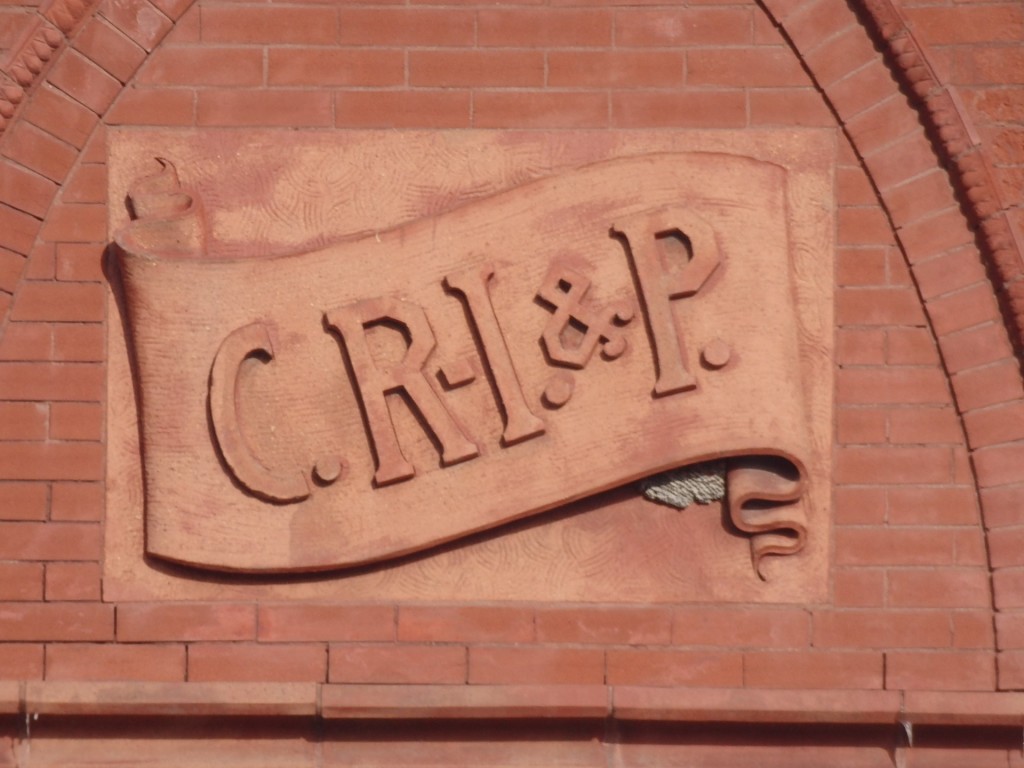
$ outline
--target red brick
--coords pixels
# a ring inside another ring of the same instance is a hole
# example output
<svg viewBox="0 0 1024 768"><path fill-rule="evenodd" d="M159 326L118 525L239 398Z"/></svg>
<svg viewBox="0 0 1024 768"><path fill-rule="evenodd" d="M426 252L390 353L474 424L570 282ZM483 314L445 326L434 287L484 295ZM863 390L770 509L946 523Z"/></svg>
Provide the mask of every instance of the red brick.
<svg viewBox="0 0 1024 768"><path fill-rule="evenodd" d="M412 46L469 46L474 44L474 15L472 11L452 9L366 8L353 8L341 6L339 10L339 41L342 45L403 47ZM486 19L487 9L479 12ZM482 45L489 44L481 40Z"/></svg>
<svg viewBox="0 0 1024 768"><path fill-rule="evenodd" d="M986 281L961 291L936 299L929 303L929 311L936 333L941 336L994 320L997 315L996 303L991 288L991 284Z"/></svg>
<svg viewBox="0 0 1024 768"><path fill-rule="evenodd" d="M892 240L892 230L888 219L882 209L876 206L866 207L844 207L839 209L837 226L838 244L842 246L868 246L880 243L886 243Z"/></svg>
<svg viewBox="0 0 1024 768"><path fill-rule="evenodd" d="M1015 568L994 569L992 576L992 585L996 611L1002 611L1012 609L1019 609L1024 607L1024 569Z"/></svg>
<svg viewBox="0 0 1024 768"><path fill-rule="evenodd" d="M847 122L860 113L895 93L897 89L893 76L880 57L875 57L870 62L829 86L826 90L827 95L843 122Z"/></svg>
<svg viewBox="0 0 1024 768"><path fill-rule="evenodd" d="M404 55L401 49L377 50L337 49L271 48L268 53L267 74L269 84L273 86L301 86L305 85L377 87L403 85L405 79L405 64ZM260 65L255 74L262 73ZM258 48L252 53L260 54Z"/></svg>
<svg viewBox="0 0 1024 768"><path fill-rule="evenodd" d="M803 88L784 88L753 90L749 91L750 126L776 125L795 126L834 126L835 118L818 92L810 87Z"/></svg>
<svg viewBox="0 0 1024 768"><path fill-rule="evenodd" d="M1024 689L1024 652L1019 651L1006 651L997 655L998 686L1000 690L1019 690ZM1018 768L1021 764L1018 760L1015 764Z"/></svg>
<svg viewBox="0 0 1024 768"><path fill-rule="evenodd" d="M185 681L185 650L183 645L52 644L46 648L46 678L50 680L73 680L173 682Z"/></svg>
<svg viewBox="0 0 1024 768"><path fill-rule="evenodd" d="M943 169L932 167L932 169L919 176L894 186L885 193L887 208L897 227L902 227L945 207L954 196L947 172ZM929 160L934 161L934 157L919 146L917 150L921 155L921 162L927 169ZM884 150L878 154L884 158ZM906 113L910 115L910 110L906 108Z"/></svg>
<svg viewBox="0 0 1024 768"><path fill-rule="evenodd" d="M1024 613L1016 612L1002 612L993 614L996 630L996 635L999 649L1024 649Z"/></svg>
<svg viewBox="0 0 1024 768"><path fill-rule="evenodd" d="M864 607L882 607L885 597L885 572L880 569L871 570L860 568L838 568L833 570L834 604L837 608Z"/></svg>
<svg viewBox="0 0 1024 768"><path fill-rule="evenodd" d="M93 242L97 243L105 241L107 236L107 213L105 205L93 204L61 204L54 207L47 216L41 232L41 237L51 242L57 241L87 243Z"/></svg>
<svg viewBox="0 0 1024 768"><path fill-rule="evenodd" d="M467 650L461 646L395 645L332 645L330 647L330 682L343 683L414 684L465 684L467 676Z"/></svg>
<svg viewBox="0 0 1024 768"><path fill-rule="evenodd" d="M604 651L594 649L506 647L471 646L469 650L469 664L468 683L475 684L543 683L552 685L561 684L587 683L596 684L604 682Z"/></svg>
<svg viewBox="0 0 1024 768"><path fill-rule="evenodd" d="M0 202L5 203L16 209L40 218L45 215L55 195L57 187L51 180L6 160L0 164Z"/></svg>
<svg viewBox="0 0 1024 768"><path fill-rule="evenodd" d="M979 523L979 514L973 487L919 487L907 486L890 488L888 492L890 505L889 522L894 525L975 525Z"/></svg>
<svg viewBox="0 0 1024 768"><path fill-rule="evenodd" d="M46 565L45 584L46 601L99 601L101 597L101 587L102 573L99 563L86 562L84 563L50 563Z"/></svg>
<svg viewBox="0 0 1024 768"><path fill-rule="evenodd" d="M156 88L149 89L134 87L123 89L120 97L108 112L105 118L110 125L144 125L177 126L193 125L195 118L195 95L193 90Z"/></svg>
<svg viewBox="0 0 1024 768"><path fill-rule="evenodd" d="M253 86L263 84L263 50L258 48L203 46L165 46L151 56L135 81L143 85L182 86ZM328 59L323 63L326 70L334 67Z"/></svg>
<svg viewBox="0 0 1024 768"><path fill-rule="evenodd" d="M245 643L194 643L188 647L188 681L193 682L222 681L253 681L286 682L325 681L327 670L327 651L325 645L317 643L264 645Z"/></svg>
<svg viewBox="0 0 1024 768"><path fill-rule="evenodd" d="M114 638L114 610L112 606L81 603L0 603L0 641L108 641Z"/></svg>
<svg viewBox="0 0 1024 768"><path fill-rule="evenodd" d="M799 61L790 49L781 47L774 48L704 48L688 49L686 56L686 83L691 86L723 86L746 87L799 86L811 85L809 79L800 66Z"/></svg>
<svg viewBox="0 0 1024 768"><path fill-rule="evenodd" d="M47 411L44 405L33 403L8 403L0 402L0 440L41 440L46 438Z"/></svg>
<svg viewBox="0 0 1024 768"><path fill-rule="evenodd" d="M1018 3L989 3L977 6L961 5L950 7L910 7L904 12L918 36L932 45L958 44L994 42L1018 42L1024 38L1024 13Z"/></svg>
<svg viewBox="0 0 1024 768"><path fill-rule="evenodd" d="M989 563L984 534L980 527L967 527L956 529L955 534L955 561L957 565L966 566L988 567Z"/></svg>
<svg viewBox="0 0 1024 768"><path fill-rule="evenodd" d="M992 601L987 570L973 568L959 568L940 571L898 570L890 571L888 578L889 605L896 607L968 608L981 608L990 606Z"/></svg>
<svg viewBox="0 0 1024 768"><path fill-rule="evenodd" d="M92 281L97 282L103 280L103 247L93 244L71 243L57 243L56 248L56 276L58 280L75 282L84 281ZM79 166L79 172L87 168L92 168L96 166ZM105 177L105 169L101 173Z"/></svg>
<svg viewBox="0 0 1024 768"><path fill-rule="evenodd" d="M56 182L62 182L77 158L77 151L74 147L27 122L18 121L4 135L5 141L2 154Z"/></svg>
<svg viewBox="0 0 1024 768"><path fill-rule="evenodd" d="M172 26L171 21L155 7L145 0L136 0L130 4L117 0L103 0L98 12L115 27L147 51L151 51L163 38Z"/></svg>
<svg viewBox="0 0 1024 768"><path fill-rule="evenodd" d="M52 340L53 336L52 325L46 323L32 322L10 322L3 336L0 340L0 360L27 362L38 362L47 361L52 358Z"/></svg>
<svg viewBox="0 0 1024 768"><path fill-rule="evenodd" d="M557 87L620 88L625 87L676 87L682 85L684 64L682 53L673 51L588 51L553 51L548 54L548 86Z"/></svg>
<svg viewBox="0 0 1024 768"><path fill-rule="evenodd" d="M1024 443L1014 443L978 449L974 454L974 464L979 485L983 487L989 487L1014 483L1024 480Z"/></svg>
<svg viewBox="0 0 1024 768"><path fill-rule="evenodd" d="M878 54L874 48L869 37L861 26L855 24L847 27L825 44L817 44L821 40L815 40L816 47L810 50L801 48L806 63L813 73L816 80L822 88L826 88L877 58ZM905 99L902 104L902 109L907 110Z"/></svg>
<svg viewBox="0 0 1024 768"><path fill-rule="evenodd" d="M1012 485L999 488L980 488L980 498L984 522L986 527L991 528L1018 524L1022 519L1020 511L1024 506L1024 485Z"/></svg>
<svg viewBox="0 0 1024 768"><path fill-rule="evenodd" d="M477 26L478 46L560 48L581 46L594 47L610 45L612 40L612 15L608 9L591 8L583 9L545 9L501 7L497 8L482 8L478 11ZM345 15L342 11L342 25L343 31ZM620 36L617 42L624 45Z"/></svg>
<svg viewBox="0 0 1024 768"><path fill-rule="evenodd" d="M99 321L104 319L106 301L103 285L90 283L57 283L38 281L26 281L21 286L11 316L15 320L74 321ZM102 208L98 206L82 206L93 208Z"/></svg>
<svg viewBox="0 0 1024 768"><path fill-rule="evenodd" d="M50 438L57 440L85 440L100 441L103 437L103 408L100 404L86 403L55 403L51 406L50 417Z"/></svg>
<svg viewBox="0 0 1024 768"><path fill-rule="evenodd" d="M1015 401L963 414L963 421L970 445L974 449L1024 439L1024 402Z"/></svg>
<svg viewBox="0 0 1024 768"><path fill-rule="evenodd" d="M468 127L471 119L470 91L445 90L389 91L354 91L337 93L335 104L336 122L338 127L427 128Z"/></svg>
<svg viewBox="0 0 1024 768"><path fill-rule="evenodd" d="M48 486L43 483L19 482L6 482L0 481L0 520L8 521L21 520L44 520L46 516L48 503Z"/></svg>
<svg viewBox="0 0 1024 768"><path fill-rule="evenodd" d="M59 443L0 443L0 480L97 480L102 477L104 452L101 445L90 443L63 444Z"/></svg>
<svg viewBox="0 0 1024 768"><path fill-rule="evenodd" d="M993 690L995 686L995 659L992 653L969 651L947 652L933 651L929 652L891 652L886 654L886 688L892 690L906 689L925 690Z"/></svg>
<svg viewBox="0 0 1024 768"><path fill-rule="evenodd" d="M25 256L6 249L0 248L0 290L13 294L22 276L26 262ZM1 344L5 337L0 337Z"/></svg>
<svg viewBox="0 0 1024 768"><path fill-rule="evenodd" d="M134 41L101 18L95 17L86 23L75 37L74 47L122 83L127 82L146 58L146 51ZM136 3L136 9L143 7L143 3Z"/></svg>
<svg viewBox="0 0 1024 768"><path fill-rule="evenodd" d="M537 641L544 643L558 643L652 645L663 645L669 643L671 632L672 614L666 609L555 609L539 611L536 615Z"/></svg>
<svg viewBox="0 0 1024 768"><path fill-rule="evenodd" d="M23 277L24 281L41 281L52 280L55 275L55 243L37 240L28 256Z"/></svg>
<svg viewBox="0 0 1024 768"><path fill-rule="evenodd" d="M82 163L103 163L107 162L107 132L106 127L103 123L99 123L90 136L79 158Z"/></svg>
<svg viewBox="0 0 1024 768"><path fill-rule="evenodd" d="M512 607L468 606L399 606L397 640L419 642L460 642L464 643L499 642L531 642L536 639L534 613L531 609Z"/></svg>
<svg viewBox="0 0 1024 768"><path fill-rule="evenodd" d="M892 409L889 414L889 441L894 444L960 443L963 437L956 411L951 407L925 407Z"/></svg>
<svg viewBox="0 0 1024 768"><path fill-rule="evenodd" d="M839 486L834 489L834 522L838 525L851 525L882 524L887 520L887 498L885 489L877 487L851 487Z"/></svg>
<svg viewBox="0 0 1024 768"><path fill-rule="evenodd" d="M816 611L813 615L813 645L818 648L894 648L949 647L951 643L951 632L948 614L941 611L844 610L840 611ZM889 578L896 574L901 571L889 571Z"/></svg>
<svg viewBox="0 0 1024 768"><path fill-rule="evenodd" d="M836 195L841 205L856 206L877 205L879 201L878 196L871 184L869 178L860 166L848 166L838 165L835 169Z"/></svg>
<svg viewBox="0 0 1024 768"><path fill-rule="evenodd" d="M966 330L946 335L942 344L943 356L948 372L953 373L1000 360L1010 358L1012 354L1010 344L1006 334L1006 329L1002 322L989 322L982 325Z"/></svg>
<svg viewBox="0 0 1024 768"><path fill-rule="evenodd" d="M54 483L52 487L51 519L69 521L89 521L102 520L105 498L103 485L99 483Z"/></svg>
<svg viewBox="0 0 1024 768"><path fill-rule="evenodd" d="M899 566L904 565L950 565L954 559L954 535L947 529L893 528L842 528L835 531L835 565Z"/></svg>
<svg viewBox="0 0 1024 768"><path fill-rule="evenodd" d="M241 90L216 89L198 91L196 121L198 125L221 126L280 126L291 127L314 126L328 126L332 124L332 95L325 91L281 90Z"/></svg>
<svg viewBox="0 0 1024 768"><path fill-rule="evenodd" d="M99 401L104 393L104 367L98 364L76 363L22 363L12 362L4 364L4 375L0 381L0 398L10 400L27 400L36 401L59 400Z"/></svg>
<svg viewBox="0 0 1024 768"><path fill-rule="evenodd" d="M752 42L751 9L741 7L717 8L674 7L666 8L637 8L623 7L615 10L615 42L617 47L672 47L689 44L704 45L742 45ZM603 45L601 41L594 41L588 45ZM592 13L588 10L579 13ZM755 10L755 15L762 15Z"/></svg>
<svg viewBox="0 0 1024 768"><path fill-rule="evenodd" d="M699 645L736 647L771 648L806 647L810 638L810 624L808 612L800 609L747 607L741 610L710 608L691 608L679 609L674 613L672 639L674 645Z"/></svg>
<svg viewBox="0 0 1024 768"><path fill-rule="evenodd" d="M24 119L71 146L82 148L98 123L98 117L94 112L46 82L35 92L24 108L22 115Z"/></svg>
<svg viewBox="0 0 1024 768"><path fill-rule="evenodd" d="M76 51L70 50L63 53L56 62L50 73L50 82L97 114L102 115L120 92L121 84L99 66Z"/></svg>
<svg viewBox="0 0 1024 768"><path fill-rule="evenodd" d="M102 534L99 526L89 523L26 522L0 522L0 560L98 560L102 551Z"/></svg>
<svg viewBox="0 0 1024 768"><path fill-rule="evenodd" d="M221 603L161 604L132 603L118 605L117 622L117 639L122 642L214 640L226 641L256 639L256 615L255 606L248 604Z"/></svg>
<svg viewBox="0 0 1024 768"><path fill-rule="evenodd" d="M886 362L891 365L940 365L940 360L935 341L929 328L889 328L886 332Z"/></svg>
<svg viewBox="0 0 1024 768"><path fill-rule="evenodd" d="M1001 527L988 532L986 539L991 560L991 564L993 568L1024 566L1024 550L1020 549L1024 541L1024 528L1018 527Z"/></svg>
<svg viewBox="0 0 1024 768"><path fill-rule="evenodd" d="M839 448L836 452L836 463L835 480L841 483L858 484L921 484L946 483L952 480L952 459L949 449L937 446L908 447L860 446Z"/></svg>
<svg viewBox="0 0 1024 768"><path fill-rule="evenodd" d="M65 203L106 203L107 197L107 170L105 165L78 165L61 190L61 200Z"/></svg>
<svg viewBox="0 0 1024 768"><path fill-rule="evenodd" d="M201 11L202 38L204 42L291 44L305 44L320 45L334 43L337 37L337 15L334 8L250 6L239 4L220 6L202 6Z"/></svg>
<svg viewBox="0 0 1024 768"><path fill-rule="evenodd" d="M747 123L747 110L745 94L738 90L694 90L668 94L659 92L621 91L612 93L612 123L615 127L628 128L651 128L655 127L686 128L711 128L744 127Z"/></svg>
<svg viewBox="0 0 1024 768"><path fill-rule="evenodd" d="M926 219L920 219L899 229L898 237L905 249L909 261L914 264L955 248L973 244L974 237L958 208L950 208Z"/></svg>
<svg viewBox="0 0 1024 768"><path fill-rule="evenodd" d="M175 31L190 19L194 19L198 22L199 15L197 11L199 7L194 4L193 0L153 0L153 5L169 18L173 20L178 20ZM187 13L190 9L194 10L191 14Z"/></svg>
<svg viewBox="0 0 1024 768"><path fill-rule="evenodd" d="M903 288L840 288L836 293L836 318L839 325L924 325L924 315L920 301L915 291Z"/></svg>
<svg viewBox="0 0 1024 768"><path fill-rule="evenodd" d="M881 409L840 407L836 412L836 435L839 443L847 445L856 444L883 443L887 441L887 428L888 420L886 411Z"/></svg>
<svg viewBox="0 0 1024 768"><path fill-rule="evenodd" d="M43 597L43 566L36 563L0 563L0 601L40 601Z"/></svg>
<svg viewBox="0 0 1024 768"><path fill-rule="evenodd" d="M837 349L836 354L838 364L843 366L850 365L875 365L884 363L886 354L886 339L884 331L872 328L838 328L836 334Z"/></svg>
<svg viewBox="0 0 1024 768"><path fill-rule="evenodd" d="M104 328L100 323L95 324L67 325L56 325L53 330L53 359L57 361L78 362L101 362L105 360L105 343Z"/></svg>
<svg viewBox="0 0 1024 768"><path fill-rule="evenodd" d="M946 379L938 368L901 366L888 368L859 367L842 369L837 372L837 403L851 405L900 404L927 404L944 405L950 402Z"/></svg>
<svg viewBox="0 0 1024 768"><path fill-rule="evenodd" d="M964 649L992 649L994 644L993 614L990 607L988 610L976 611L957 611L952 614L953 634L953 644L955 648Z"/></svg>
<svg viewBox="0 0 1024 768"><path fill-rule="evenodd" d="M479 91L473 94L473 123L476 128L552 128L603 127L608 124L608 97L603 93L565 92L552 91L526 92Z"/></svg>
<svg viewBox="0 0 1024 768"><path fill-rule="evenodd" d="M612 685L693 686L700 687L743 687L743 654L708 651L681 651L609 650L607 661L607 684Z"/></svg>
<svg viewBox="0 0 1024 768"><path fill-rule="evenodd" d="M394 638L395 613L394 608L384 605L375 606L369 605L358 606L330 604L261 604L259 608L259 640L280 642L313 640L330 641L367 641L390 640Z"/></svg>
<svg viewBox="0 0 1024 768"><path fill-rule="evenodd" d="M844 246L836 249L837 267L837 284L841 286L863 287L867 286L882 287L886 285L888 280L886 248L873 247L858 247Z"/></svg>
<svg viewBox="0 0 1024 768"><path fill-rule="evenodd" d="M34 217L0 203L0 247L23 254L29 253L40 228L40 221Z"/></svg>
<svg viewBox="0 0 1024 768"><path fill-rule="evenodd" d="M959 409L966 412L1009 401L1019 400L1022 396L1020 366L1014 361L1006 360L986 366L972 369L955 374L951 378Z"/></svg>
<svg viewBox="0 0 1024 768"><path fill-rule="evenodd" d="M0 654L0 679L9 680L35 680L42 679L44 672L44 646L40 644L25 644L5 643Z"/></svg>
<svg viewBox="0 0 1024 768"><path fill-rule="evenodd" d="M545 67L543 54L537 51L480 49L476 50L413 50L408 53L409 84L415 86L440 87L509 87L540 86L544 84Z"/></svg>
<svg viewBox="0 0 1024 768"><path fill-rule="evenodd" d="M757 688L815 689L878 689L882 687L883 675L883 659L881 653L858 652L752 652L744 655L744 679L746 687Z"/></svg>

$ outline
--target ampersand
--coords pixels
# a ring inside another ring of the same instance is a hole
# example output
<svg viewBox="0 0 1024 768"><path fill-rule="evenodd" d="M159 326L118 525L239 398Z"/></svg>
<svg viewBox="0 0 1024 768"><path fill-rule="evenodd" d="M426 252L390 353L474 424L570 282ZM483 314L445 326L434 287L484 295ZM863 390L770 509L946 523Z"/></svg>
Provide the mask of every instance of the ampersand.
<svg viewBox="0 0 1024 768"><path fill-rule="evenodd" d="M555 309L543 332L542 339L547 353L551 360L568 367L581 369L586 366L598 344L602 344L602 354L611 360L619 357L627 349L627 341L618 326L627 324L634 316L633 306L626 302L617 302L602 311L584 305L584 299L592 283L585 276L568 267L555 265L549 271L537 294L540 299Z"/></svg>

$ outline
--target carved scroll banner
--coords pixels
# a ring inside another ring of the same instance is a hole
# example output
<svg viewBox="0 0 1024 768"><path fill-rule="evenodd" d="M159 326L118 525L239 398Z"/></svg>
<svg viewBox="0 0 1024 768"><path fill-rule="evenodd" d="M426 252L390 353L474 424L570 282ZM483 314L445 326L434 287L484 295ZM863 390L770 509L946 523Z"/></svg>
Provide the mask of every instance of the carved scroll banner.
<svg viewBox="0 0 1024 768"><path fill-rule="evenodd" d="M652 153L584 165L468 202L439 214L294 255L253 259L215 258L205 252L201 201L179 185L173 159L151 164L155 174L132 185L127 197L134 220L116 236L126 324L140 407L147 552L170 561L223 571L282 572L336 569L387 560L485 530L666 470L711 459L727 459L727 505L732 523L749 536L754 569L764 556L797 554L808 536L807 463L812 454L801 352L802 330L795 309L784 168L749 157L719 153Z"/></svg>

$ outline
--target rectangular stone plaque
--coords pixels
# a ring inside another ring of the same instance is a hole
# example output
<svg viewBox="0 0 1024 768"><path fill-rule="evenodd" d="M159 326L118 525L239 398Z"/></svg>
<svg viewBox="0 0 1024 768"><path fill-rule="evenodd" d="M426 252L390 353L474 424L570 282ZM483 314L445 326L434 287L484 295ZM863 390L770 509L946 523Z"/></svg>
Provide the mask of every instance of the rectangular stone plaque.
<svg viewBox="0 0 1024 768"><path fill-rule="evenodd" d="M120 130L110 137L112 269L108 507L105 598L109 599L281 597L396 600L809 601L826 596L832 372L832 132L580 133L551 132L331 133ZM689 475L658 481L652 495L676 501L676 508L643 498L637 483L668 471L697 466Z"/></svg>

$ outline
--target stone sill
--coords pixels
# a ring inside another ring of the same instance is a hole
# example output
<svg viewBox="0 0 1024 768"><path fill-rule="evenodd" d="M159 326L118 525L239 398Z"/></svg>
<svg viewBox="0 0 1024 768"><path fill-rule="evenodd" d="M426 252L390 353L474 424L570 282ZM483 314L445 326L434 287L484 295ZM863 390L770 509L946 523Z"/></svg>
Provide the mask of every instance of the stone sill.
<svg viewBox="0 0 1024 768"><path fill-rule="evenodd" d="M996 727L1024 727L1024 692L840 691L663 688L626 686L350 685L306 683L173 683L0 681L0 715L29 715L67 717L248 717L313 718L328 721L372 719L381 720L581 719L689 723L884 725Z"/></svg>

